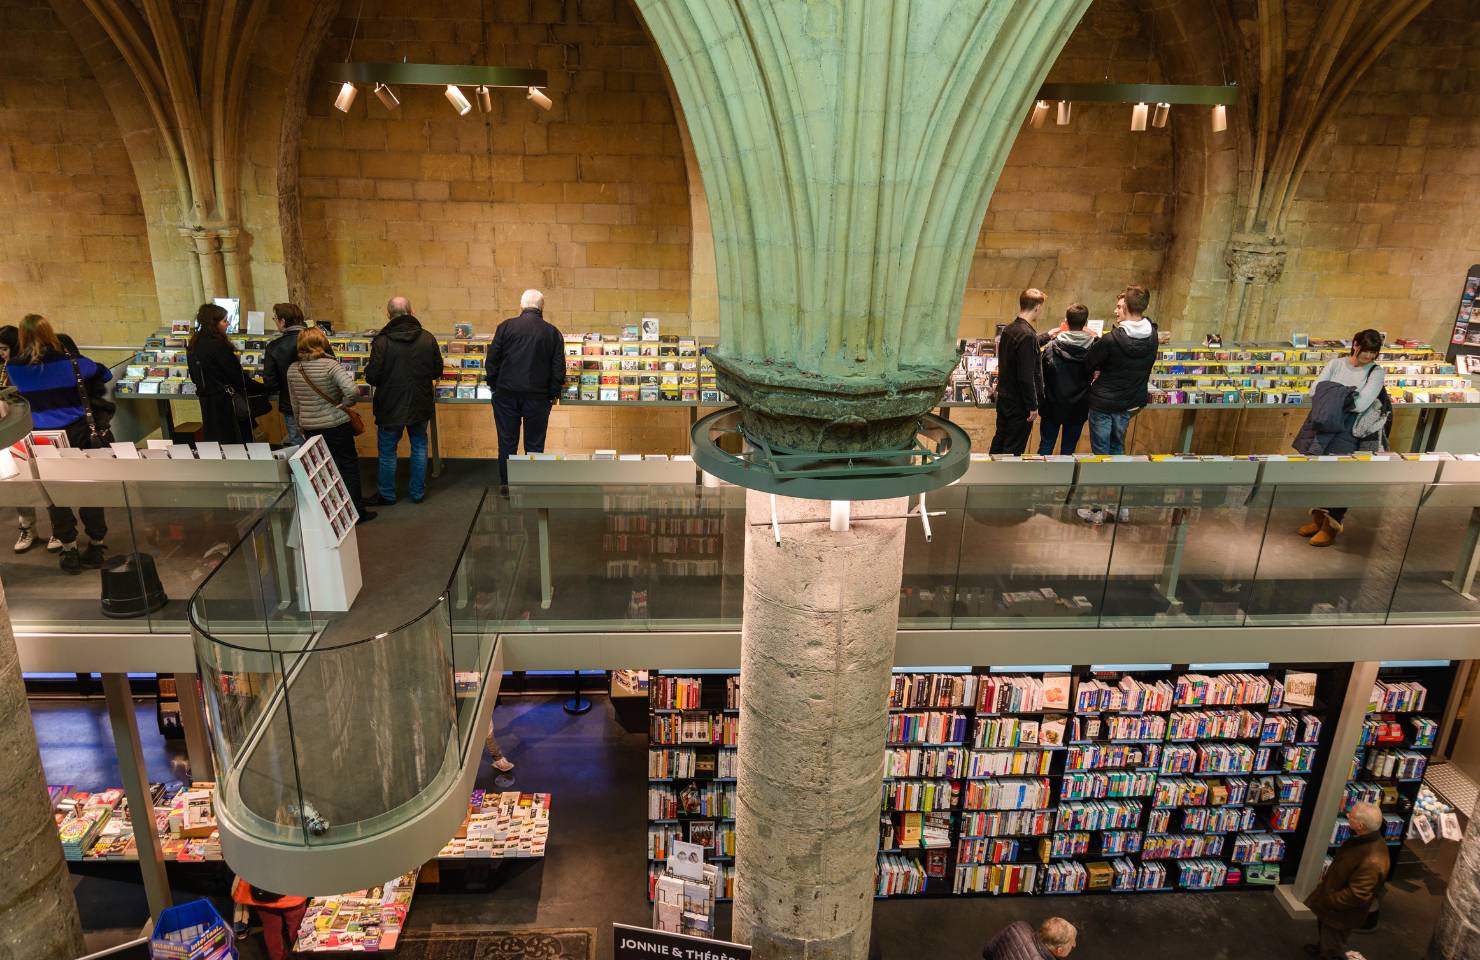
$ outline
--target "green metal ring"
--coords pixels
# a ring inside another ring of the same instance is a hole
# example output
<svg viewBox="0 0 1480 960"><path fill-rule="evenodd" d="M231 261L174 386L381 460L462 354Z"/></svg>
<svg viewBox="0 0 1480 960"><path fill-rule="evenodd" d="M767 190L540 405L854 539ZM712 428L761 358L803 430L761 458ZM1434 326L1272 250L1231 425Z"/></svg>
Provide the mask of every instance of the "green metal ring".
<svg viewBox="0 0 1480 960"><path fill-rule="evenodd" d="M951 421L930 413L922 415L914 443L907 449L823 453L778 447L750 438L743 429L739 407L731 407L708 414L691 427L691 442L696 464L706 472L722 480L747 489L802 499L855 501L893 498L923 493L946 486L963 476L970 462L970 440L965 431ZM732 454L717 446L716 437L738 434L746 445L741 454Z"/></svg>

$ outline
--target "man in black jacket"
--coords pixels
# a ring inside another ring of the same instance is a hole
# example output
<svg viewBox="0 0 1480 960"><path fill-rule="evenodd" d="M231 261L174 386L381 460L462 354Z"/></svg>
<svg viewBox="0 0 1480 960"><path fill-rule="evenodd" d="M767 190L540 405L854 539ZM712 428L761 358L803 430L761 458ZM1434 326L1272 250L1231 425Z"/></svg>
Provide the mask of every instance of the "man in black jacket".
<svg viewBox="0 0 1480 960"><path fill-rule="evenodd" d="M486 378L493 394L492 404L498 439L500 485L507 486L507 459L517 452L522 421L525 453L543 452L551 407L562 391L566 376L562 333L543 318L544 294L531 288L521 295L519 316L504 320L497 328L486 360Z"/></svg>
<svg viewBox="0 0 1480 960"><path fill-rule="evenodd" d="M297 361L297 336L306 329L303 312L296 304L284 302L273 305L273 315L280 332L279 336L267 344L263 357L263 381L270 395L278 399L278 409L286 426L286 443L300 446L305 441L293 412L286 377L288 368ZM325 356L333 357L332 349L326 349Z"/></svg>
<svg viewBox="0 0 1480 960"><path fill-rule="evenodd" d="M1115 313L1118 322L1110 332L1096 340L1086 354L1086 369L1093 378L1088 394L1090 435L1092 452L1101 455L1123 455L1126 434L1131 417L1148 403L1148 381L1158 354L1158 333L1156 325L1143 315L1149 304L1149 293L1143 286L1133 284L1126 287L1118 298ZM1076 510L1080 518L1091 524L1102 524L1108 515L1099 505ZM1119 522L1129 522L1129 510L1123 506L1119 511Z"/></svg>
<svg viewBox="0 0 1480 960"><path fill-rule="evenodd" d="M364 501L368 505L390 505L396 501L395 478L398 442L404 428L410 443L410 496L413 503L420 503L425 496L428 437L428 427L435 410L434 384L444 368L441 351L433 335L424 329L411 311L409 300L400 296L390 299L387 308L388 322L372 341L370 358L365 369L365 379L373 387L372 410L377 424L378 492Z"/></svg>
<svg viewBox="0 0 1480 960"><path fill-rule="evenodd" d="M1088 308L1082 304L1076 303L1067 308L1063 328L1041 335L1047 342L1043 355L1044 396L1039 419L1039 456L1053 455L1055 442L1062 431L1060 454L1072 456L1078 443L1088 416L1088 392L1090 377L1085 365L1086 355L1095 338L1092 332L1087 331Z"/></svg>
<svg viewBox="0 0 1480 960"><path fill-rule="evenodd" d="M1016 318L1004 328L998 339L998 384L996 404L996 428L990 447L991 454L1021 455L1025 452L1031 430L1031 424L1037 417L1043 391L1043 375L1039 352L1039 340L1033 325L1042 314L1045 296L1041 290L1029 287L1020 294L1020 311Z"/></svg>

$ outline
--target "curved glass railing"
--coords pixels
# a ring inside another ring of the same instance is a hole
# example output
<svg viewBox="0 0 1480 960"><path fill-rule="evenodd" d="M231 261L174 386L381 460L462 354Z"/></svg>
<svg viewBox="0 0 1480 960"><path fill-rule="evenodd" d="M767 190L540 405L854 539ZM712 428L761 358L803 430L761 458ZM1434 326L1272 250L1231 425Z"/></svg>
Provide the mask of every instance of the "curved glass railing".
<svg viewBox="0 0 1480 960"><path fill-rule="evenodd" d="M464 756L482 747L475 721L488 717L484 683L494 663L493 637L470 636L453 628L488 603L489 576L473 561L459 564L442 593L422 612L394 628L370 636L356 635L352 618L315 612L302 569L282 570L264 517L241 539L191 599L188 610L218 768L218 811L223 819L223 850L234 867L232 844L252 843L300 850L351 844L385 835L439 810L465 773ZM466 793L457 797L452 825L429 832L436 845L418 854L425 861L446 839L465 808ZM296 548L287 562L295 568L303 562ZM294 587L284 590L278 577L285 574Z"/></svg>

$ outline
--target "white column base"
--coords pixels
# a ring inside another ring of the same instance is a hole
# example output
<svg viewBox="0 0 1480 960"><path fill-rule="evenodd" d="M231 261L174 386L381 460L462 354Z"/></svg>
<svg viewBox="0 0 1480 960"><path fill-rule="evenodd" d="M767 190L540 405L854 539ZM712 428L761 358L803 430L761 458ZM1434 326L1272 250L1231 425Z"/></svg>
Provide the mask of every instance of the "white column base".
<svg viewBox="0 0 1480 960"><path fill-rule="evenodd" d="M1296 894L1294 886L1289 884L1279 884L1275 890L1275 896L1278 903L1292 919L1315 921L1315 915L1304 904Z"/></svg>

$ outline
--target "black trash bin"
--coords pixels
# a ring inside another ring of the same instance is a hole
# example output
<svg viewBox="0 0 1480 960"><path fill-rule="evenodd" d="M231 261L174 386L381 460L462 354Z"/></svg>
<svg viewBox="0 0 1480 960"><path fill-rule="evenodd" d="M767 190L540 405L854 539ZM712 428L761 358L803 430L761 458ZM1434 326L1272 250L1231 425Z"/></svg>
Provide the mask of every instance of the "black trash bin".
<svg viewBox="0 0 1480 960"><path fill-rule="evenodd" d="M101 569L101 611L105 617L124 619L144 616L162 608L168 601L157 572L155 560L150 554L134 553L110 557Z"/></svg>

